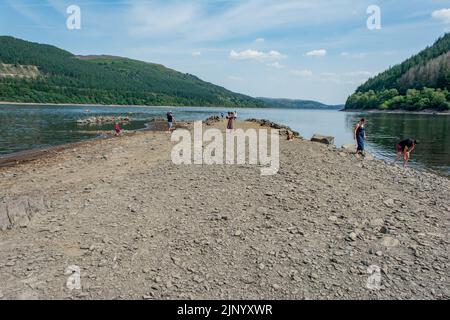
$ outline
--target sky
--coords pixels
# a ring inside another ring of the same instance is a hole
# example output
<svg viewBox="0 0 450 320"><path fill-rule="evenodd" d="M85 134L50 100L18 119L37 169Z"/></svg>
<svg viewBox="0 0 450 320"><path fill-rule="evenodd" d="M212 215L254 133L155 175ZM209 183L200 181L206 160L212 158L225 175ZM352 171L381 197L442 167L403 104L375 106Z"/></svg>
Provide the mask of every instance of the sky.
<svg viewBox="0 0 450 320"><path fill-rule="evenodd" d="M233 91L257 97L268 97L315 100L330 104L342 104L357 87L369 78L419 52L450 30L450 0L196 0L31 0L0 0L0 35L8 35L30 41L51 44L76 54L106 54L126 57L161 64L179 71L192 74ZM67 11L72 4L80 9L80 28L67 28L73 21L73 11Z"/></svg>

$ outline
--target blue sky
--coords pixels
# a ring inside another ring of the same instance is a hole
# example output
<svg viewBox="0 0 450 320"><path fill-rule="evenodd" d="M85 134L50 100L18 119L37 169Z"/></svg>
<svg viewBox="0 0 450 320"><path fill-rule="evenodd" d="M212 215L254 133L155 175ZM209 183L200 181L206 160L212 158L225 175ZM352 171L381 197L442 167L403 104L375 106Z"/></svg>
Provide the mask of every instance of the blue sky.
<svg viewBox="0 0 450 320"><path fill-rule="evenodd" d="M78 54L111 54L162 64L180 71L194 74L207 81L220 85L237 92L256 96L310 99L332 104L344 103L347 97L365 80L416 53L432 43L450 29L450 0L216 0L181 1L159 0L152 1L132 0L0 0L0 35L9 35L31 41L51 44ZM70 30L66 28L67 12L68 5L78 5L81 10L81 30ZM367 29L367 8L371 5L377 5L381 10L381 30L371 30Z"/></svg>

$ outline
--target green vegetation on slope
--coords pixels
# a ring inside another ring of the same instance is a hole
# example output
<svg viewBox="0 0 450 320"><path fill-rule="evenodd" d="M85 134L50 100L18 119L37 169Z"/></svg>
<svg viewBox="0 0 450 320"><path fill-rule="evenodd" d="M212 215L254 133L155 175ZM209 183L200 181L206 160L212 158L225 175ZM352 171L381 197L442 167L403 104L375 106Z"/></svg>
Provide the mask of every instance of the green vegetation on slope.
<svg viewBox="0 0 450 320"><path fill-rule="evenodd" d="M415 111L430 109L442 111L450 110L450 32L437 41L433 46L427 48L421 52L402 63L391 68L377 76L369 80L357 89L356 93L350 96L346 104L346 109L370 109L393 110L397 109Z"/></svg>
<svg viewBox="0 0 450 320"><path fill-rule="evenodd" d="M157 105L190 106L260 107L265 105L262 101L246 96L234 93L223 88L203 81L192 75L178 72L159 65L123 58L107 56L100 56L78 57L68 52L52 46L33 43L11 37L3 36L0 40L0 63L18 66L34 66L38 68L40 75L33 79L16 76L0 76L0 101L40 103L81 103L131 105Z"/></svg>

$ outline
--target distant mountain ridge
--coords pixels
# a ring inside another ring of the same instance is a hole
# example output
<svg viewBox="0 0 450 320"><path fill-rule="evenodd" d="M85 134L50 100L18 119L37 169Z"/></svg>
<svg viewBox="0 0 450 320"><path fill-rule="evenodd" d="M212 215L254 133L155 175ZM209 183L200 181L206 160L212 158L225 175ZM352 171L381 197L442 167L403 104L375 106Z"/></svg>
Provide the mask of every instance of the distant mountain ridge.
<svg viewBox="0 0 450 320"><path fill-rule="evenodd" d="M270 98L258 97L258 99L273 107L285 108L300 109L343 109L345 105L327 105L320 102L309 100L292 99L278 98Z"/></svg>
<svg viewBox="0 0 450 320"><path fill-rule="evenodd" d="M7 36L0 36L0 101L39 103L59 103L121 105L141 105L202 106L239 107L268 107L265 103L260 100L241 94L235 93L216 85L203 81L194 75L182 73L157 64L143 62L126 58L103 55L99 56L78 56L54 46L29 42Z"/></svg>
<svg viewBox="0 0 450 320"><path fill-rule="evenodd" d="M449 32L435 42L432 46L425 49L418 54L413 56L402 63L392 67L384 72L369 80L358 88L355 93L348 98L346 105L346 109L367 109L394 110L398 109L411 111L432 110L445 111L450 110L450 34Z"/></svg>

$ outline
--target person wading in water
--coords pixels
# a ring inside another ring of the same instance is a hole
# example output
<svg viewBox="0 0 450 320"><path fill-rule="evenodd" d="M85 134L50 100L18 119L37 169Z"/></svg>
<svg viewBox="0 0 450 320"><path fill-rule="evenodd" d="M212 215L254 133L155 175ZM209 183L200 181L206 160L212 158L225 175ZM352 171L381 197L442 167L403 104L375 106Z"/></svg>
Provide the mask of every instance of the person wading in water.
<svg viewBox="0 0 450 320"><path fill-rule="evenodd" d="M363 117L357 125L354 132L354 139L356 140L357 144L357 154L365 155L365 143L366 137L365 126L367 123L365 119Z"/></svg>

